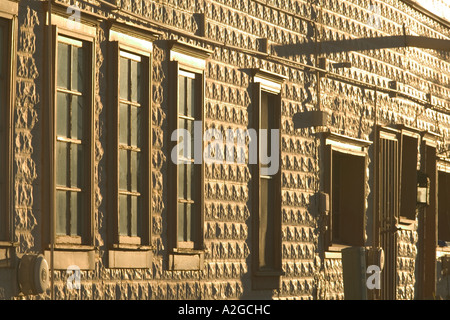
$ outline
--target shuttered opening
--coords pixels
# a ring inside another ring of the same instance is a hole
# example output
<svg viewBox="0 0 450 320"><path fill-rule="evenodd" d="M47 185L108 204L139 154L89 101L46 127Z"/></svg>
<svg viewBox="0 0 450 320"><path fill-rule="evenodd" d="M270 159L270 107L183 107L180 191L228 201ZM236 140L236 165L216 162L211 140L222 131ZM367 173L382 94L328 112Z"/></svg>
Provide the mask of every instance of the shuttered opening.
<svg viewBox="0 0 450 320"><path fill-rule="evenodd" d="M396 277L395 278L396 263L396 238L395 227L398 209L398 141L394 139L381 138L379 148L380 153L379 170L379 202L380 224L380 243L385 253L385 265L382 274L381 298L384 300L395 299Z"/></svg>

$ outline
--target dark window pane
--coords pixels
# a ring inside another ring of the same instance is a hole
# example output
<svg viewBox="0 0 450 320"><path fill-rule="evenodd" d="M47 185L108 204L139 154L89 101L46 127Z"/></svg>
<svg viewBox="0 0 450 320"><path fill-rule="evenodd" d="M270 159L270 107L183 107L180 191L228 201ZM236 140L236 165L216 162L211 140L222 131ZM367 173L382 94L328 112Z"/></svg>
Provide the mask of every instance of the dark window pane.
<svg viewBox="0 0 450 320"><path fill-rule="evenodd" d="M128 105L123 104L119 104L119 143L127 145L128 143Z"/></svg>
<svg viewBox="0 0 450 320"><path fill-rule="evenodd" d="M187 97L186 101L187 105L187 111L186 115L195 118L195 79L187 78L186 77L187 81L186 95Z"/></svg>
<svg viewBox="0 0 450 320"><path fill-rule="evenodd" d="M185 194L186 199L190 200L194 199L193 194L194 196L194 187L195 189L194 180L194 165L192 164L186 164L186 196Z"/></svg>
<svg viewBox="0 0 450 320"><path fill-rule="evenodd" d="M66 235L67 233L67 192L57 190L56 193L56 233L59 235Z"/></svg>
<svg viewBox="0 0 450 320"><path fill-rule="evenodd" d="M179 79L179 100L178 113L184 115L186 115L185 101L186 83L186 78L182 76L180 76Z"/></svg>
<svg viewBox="0 0 450 320"><path fill-rule="evenodd" d="M261 99L260 122L260 129L264 130L264 134L266 138L264 142L261 138L259 143L264 143L264 149L267 156L271 156L271 130L278 128L275 125L274 111L275 109L275 100L276 96L272 94L265 92L261 92ZM268 164L261 164L262 168L269 167L270 163Z"/></svg>
<svg viewBox="0 0 450 320"><path fill-rule="evenodd" d="M57 86L63 88L69 88L70 76L71 72L70 67L70 45L63 43L59 42L58 45L57 78Z"/></svg>
<svg viewBox="0 0 450 320"><path fill-rule="evenodd" d="M81 226L82 226L81 220L82 216L81 211L82 213L82 194L78 192L70 192L70 205L70 234L73 235L81 236L82 234L81 230L82 230Z"/></svg>
<svg viewBox="0 0 450 320"><path fill-rule="evenodd" d="M130 226L131 236L138 236L138 226L139 222L138 217L138 197L134 196L130 196L131 204Z"/></svg>
<svg viewBox="0 0 450 320"><path fill-rule="evenodd" d="M141 89L140 85L141 79L141 63L133 60L131 60L131 100L134 102L141 102Z"/></svg>
<svg viewBox="0 0 450 320"><path fill-rule="evenodd" d="M178 118L178 129L180 129L178 137L178 141L177 143L179 146L178 155L183 159L190 158L189 150L185 144L184 137L184 133L186 132L182 131L182 129L186 129L186 122L188 121L182 118Z"/></svg>
<svg viewBox="0 0 450 320"><path fill-rule="evenodd" d="M260 223L259 228L260 236L259 234L260 248L260 267L263 269L274 269L274 222L273 217L274 213L272 203L273 191L272 187L273 181L272 179L261 178L260 181L261 189L260 212Z"/></svg>
<svg viewBox="0 0 450 320"><path fill-rule="evenodd" d="M439 171L438 176L438 240L450 241L450 196L449 198L450 190L450 174L446 172Z"/></svg>
<svg viewBox="0 0 450 320"><path fill-rule="evenodd" d="M83 132L83 97L81 96L74 96L76 95L72 96L71 115L71 138L76 139L82 140Z"/></svg>
<svg viewBox="0 0 450 320"><path fill-rule="evenodd" d="M67 94L59 92L57 92L56 118L56 134L59 136L65 137L69 137L69 127L68 123L69 105L69 100L70 96Z"/></svg>
<svg viewBox="0 0 450 320"><path fill-rule="evenodd" d="M260 120L260 128L263 129L268 129L268 94L263 92L261 94L261 101Z"/></svg>
<svg viewBox="0 0 450 320"><path fill-rule="evenodd" d="M119 189L124 190L128 190L128 185L127 180L128 182L128 157L127 150L121 149L119 149Z"/></svg>
<svg viewBox="0 0 450 320"><path fill-rule="evenodd" d="M129 60L125 58L120 58L120 77L119 81L120 85L120 98L127 100L129 99L129 72L128 74L129 68Z"/></svg>
<svg viewBox="0 0 450 320"><path fill-rule="evenodd" d="M194 236L193 229L194 225L193 221L194 215L191 209L192 209L192 205L191 204L187 204L185 205L186 213L186 235L185 237L186 241L193 241L193 234Z"/></svg>
<svg viewBox="0 0 450 320"><path fill-rule="evenodd" d="M56 159L55 168L56 184L60 186L67 186L67 169L68 149L68 144L64 142L57 141L56 144Z"/></svg>
<svg viewBox="0 0 450 320"><path fill-rule="evenodd" d="M340 210L341 204L340 206L341 190L341 157L340 153L333 152L332 175L332 189L333 191L332 200L333 215L332 213L333 239L334 241L339 242L340 240L340 228L341 230L340 223L341 220L340 215Z"/></svg>
<svg viewBox="0 0 450 320"><path fill-rule="evenodd" d="M5 54L4 50L6 51L4 47L4 29L1 25L0 27L0 78L2 78L4 71L4 65L3 60L5 56L4 54ZM0 107L1 105L1 100L3 99L0 99Z"/></svg>
<svg viewBox="0 0 450 320"><path fill-rule="evenodd" d="M138 189L138 182L142 177L141 178L140 165L140 153L132 151L130 152L131 156L131 160L130 158L131 163L130 172L130 176L131 182L130 180L131 187L131 191L136 192L138 192L142 191Z"/></svg>
<svg viewBox="0 0 450 320"><path fill-rule="evenodd" d="M185 169L186 164L179 164L178 167L178 197L184 199L185 197L186 184Z"/></svg>
<svg viewBox="0 0 450 320"><path fill-rule="evenodd" d="M71 179L71 186L74 187L82 188L83 184L83 145L73 144L72 143L70 153L71 151L71 171L70 175Z"/></svg>
<svg viewBox="0 0 450 320"><path fill-rule="evenodd" d="M72 46L72 73L71 71L72 79L72 88L70 89L75 90L81 92L83 91L84 69L84 64L83 53L84 49L81 47Z"/></svg>
<svg viewBox="0 0 450 320"><path fill-rule="evenodd" d="M186 130L189 132L191 140L190 143L190 149L189 151L190 153L188 157L189 159L193 159L194 157L194 147L195 143L194 138L194 121L190 120L187 120L186 123Z"/></svg>
<svg viewBox="0 0 450 320"><path fill-rule="evenodd" d="M178 229L178 233L177 237L178 241L186 241L185 236L185 206L183 203L179 203L178 206L178 219L177 223Z"/></svg>
<svg viewBox="0 0 450 320"><path fill-rule="evenodd" d="M128 205L127 196L125 195L119 195L119 231L120 235L124 235L127 236L128 234Z"/></svg>
<svg viewBox="0 0 450 320"><path fill-rule="evenodd" d="M131 144L132 146L141 147L141 107L130 106L131 110Z"/></svg>

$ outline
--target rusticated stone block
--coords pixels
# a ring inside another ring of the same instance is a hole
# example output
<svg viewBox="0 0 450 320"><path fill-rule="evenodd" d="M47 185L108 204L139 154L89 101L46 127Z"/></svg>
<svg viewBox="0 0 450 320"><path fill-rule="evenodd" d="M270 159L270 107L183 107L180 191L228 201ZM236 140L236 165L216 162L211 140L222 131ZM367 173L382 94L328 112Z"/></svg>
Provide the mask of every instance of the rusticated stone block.
<svg viewBox="0 0 450 320"><path fill-rule="evenodd" d="M25 230L30 231L34 229L37 224L36 218L33 214L32 210L23 208L24 209L16 209L14 219L15 217L15 225L18 230Z"/></svg>

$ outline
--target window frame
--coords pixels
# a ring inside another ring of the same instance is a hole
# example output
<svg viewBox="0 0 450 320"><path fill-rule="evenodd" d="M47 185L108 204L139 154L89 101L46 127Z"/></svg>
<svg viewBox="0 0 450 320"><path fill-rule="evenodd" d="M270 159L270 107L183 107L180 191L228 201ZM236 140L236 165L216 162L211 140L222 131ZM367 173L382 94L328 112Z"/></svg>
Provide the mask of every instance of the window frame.
<svg viewBox="0 0 450 320"><path fill-rule="evenodd" d="M142 250L151 250L152 218L152 208L151 204L152 194L151 160L152 146L152 126L151 122L152 98L152 69L152 52L153 46L152 42L155 38L147 39L143 39L131 31L117 28L111 28L109 31L109 44L110 62L109 69L112 75L110 78L110 87L114 89L114 93L111 99L110 104L109 126L110 136L108 142L110 146L110 150L111 156L108 162L111 179L111 185L114 193L109 201L110 205L112 220L111 249ZM142 209L143 213L141 222L143 227L142 236L133 237L120 235L119 228L119 206L118 202L119 188L119 133L118 129L119 121L120 60L122 51L130 53L141 57L143 64L144 78L142 89L144 96L141 107L145 108L142 118L144 122L144 131L142 134L145 138L143 152L144 156L143 163L147 163L144 169L143 178L144 183L141 202L143 200ZM125 30L130 34L125 34Z"/></svg>
<svg viewBox="0 0 450 320"><path fill-rule="evenodd" d="M443 246L437 245L443 251L450 251L449 244L450 246L450 220L445 222L449 225L443 230L441 227L441 218L446 216L446 220L450 218L450 213L445 213L441 211L442 206L440 204L445 201L445 208L450 210L450 198L447 197L445 200L442 200L439 196L441 189L443 183L447 192L450 188L450 163L444 160L440 159L438 162L438 170L437 174L438 180L437 196L438 200L438 218L437 222L438 226L437 233L437 237L438 241L445 241L447 245ZM442 182L441 178L444 180Z"/></svg>
<svg viewBox="0 0 450 320"><path fill-rule="evenodd" d="M92 270L94 266L94 259L93 255L95 234L94 223L94 146L95 142L94 135L95 84L96 66L95 62L96 32L96 25L82 22L71 21L55 13L51 13L51 25L48 24L48 15L46 27L50 29L52 39L48 39L48 32L45 32L46 42L51 41L52 51L45 63L46 69L51 62L51 79L47 74L45 81L48 93L45 97L47 104L51 105L44 113L43 121L44 133L43 154L48 156L43 167L43 176L46 177L43 182L44 189L49 191L43 193L43 208L47 209L48 213L45 217L43 243L46 249L45 256L52 261L53 269L66 269L68 265L75 263L82 269ZM85 219L82 227L83 231L82 237L62 236L56 236L56 159L56 100L58 41L59 35L81 41L87 45L88 52L85 57L89 57L85 67L87 71L85 86L86 97L85 102L85 111L83 115L84 133L83 138L85 146L84 151L84 166L83 170L84 186L84 211Z"/></svg>
<svg viewBox="0 0 450 320"><path fill-rule="evenodd" d="M420 170L418 167L418 158L420 154L421 138L420 131L416 130L413 128L402 125L395 128L398 130L398 137L397 139L399 143L398 148L398 157L400 162L398 167L399 173L398 184L399 182L399 196L398 194L399 200L398 219L399 223L405 227L411 227L415 222L416 211L414 209L414 214L404 214L403 202L405 201L403 192L402 187L404 184L405 177L412 178L413 179L412 188L414 188L414 195L413 200L416 208L417 204L416 202L417 198L417 175ZM405 150L405 137L417 140L416 151L416 167L415 171L405 175L403 171L405 166L404 157L403 157Z"/></svg>
<svg viewBox="0 0 450 320"><path fill-rule="evenodd" d="M252 286L254 290L278 289L279 285L279 279L284 273L282 269L282 219L281 215L282 207L281 193L282 189L281 178L281 162L282 157L281 142L282 138L281 123L282 85L287 77L260 69L253 69L253 84L252 119L254 127L257 132L257 164L249 164L252 168L252 204L253 212L258 213L253 216L252 222L253 230L252 246L255 248L252 255ZM275 194L274 205L275 211L273 215L274 222L272 226L272 232L274 236L273 257L273 268L269 269L262 269L260 259L265 249L260 239L261 235L261 179L266 179L261 173L260 151L261 147L260 137L262 98L263 94L271 95L274 100L274 123L279 132L278 150L279 158L278 160L279 166L277 173L271 177L273 187L276 189Z"/></svg>
<svg viewBox="0 0 450 320"><path fill-rule="evenodd" d="M203 267L204 249L205 249L204 236L205 197L203 192L205 184L205 165L203 159L204 142L202 137L202 141L201 145L202 155L201 163L197 163L199 159L195 159L194 164L196 167L195 182L199 190L198 199L196 229L197 231L193 243L189 243L182 241L178 241L178 205L179 201L178 196L178 176L179 172L178 165L171 160L169 162L169 187L168 191L169 195L168 205L170 214L168 221L170 226L168 233L168 240L170 249L169 256L169 270L198 270ZM184 71L190 73L195 74L197 84L196 87L199 100L196 105L196 116L194 121L202 121L202 136L205 130L205 79L206 61L213 52L200 47L190 45L179 41L169 41L170 55L169 67L170 79L170 92L176 93L169 96L169 105L171 110L176 110L176 112L171 112L168 118L170 133L177 129L179 116L178 110L179 102L179 81L180 73ZM169 140L169 150L173 151L179 141Z"/></svg>
<svg viewBox="0 0 450 320"><path fill-rule="evenodd" d="M5 94L2 102L4 109L0 111L4 127L4 132L0 137L4 151L0 156L4 159L0 160L3 164L0 169L4 172L1 173L4 179L3 187L0 186L0 201L5 204L0 210L0 247L6 248L16 245L13 241L14 228L13 224L12 213L14 209L13 190L14 190L12 173L13 171L13 159L14 113L13 113L15 102L16 92L16 80L17 48L16 44L18 20L18 3L10 1L4 1L0 6L0 22L5 28L4 38L5 54L4 61L1 62L5 68L5 78L6 86L1 88Z"/></svg>
<svg viewBox="0 0 450 320"><path fill-rule="evenodd" d="M428 131L423 131L421 134L420 154L421 158L420 169L421 173L425 174L429 179L429 203L422 208L422 211L418 218L418 248L417 263L416 267L418 271L422 275L417 281L417 296L420 298L434 296L436 291L436 259L438 239L438 169L438 164L439 160L437 152L438 140L443 137L435 133Z"/></svg>
<svg viewBox="0 0 450 320"><path fill-rule="evenodd" d="M345 244L335 240L333 236L333 153L336 152L343 154L362 158L364 162L363 178L364 190L362 194L363 198L361 202L365 203L366 199L368 178L366 173L368 160L368 148L372 145L371 141L353 138L335 133L327 132L323 136L325 170L324 171L324 192L328 194L329 207L329 211L326 217L326 222L327 228L325 234L325 243L326 251L331 252L340 251L345 248L351 246L350 244ZM366 227L365 220L366 222L367 209L364 204L361 220L362 220L361 239L363 247L365 240Z"/></svg>
<svg viewBox="0 0 450 320"><path fill-rule="evenodd" d="M188 199L180 198L178 193L179 189L180 170L177 164L176 176L177 174L177 223L175 225L176 230L176 246L178 250L182 250L186 249L188 251L198 249L202 246L203 237L199 237L199 230L201 230L201 217L197 216L192 219L196 226L194 232L195 232L193 241L179 241L178 239L180 228L178 217L178 205L185 204L195 205L194 211L200 211L200 216L203 216L204 201L202 198L201 193L194 196L194 199ZM204 78L204 72L193 71L193 69L186 68L185 66L180 66L177 62L173 62L173 66L178 69L177 97L178 101L177 106L177 124L181 118L188 121L202 121L202 132L204 131L203 120L204 122L203 101L198 104L202 107L194 110L194 117L189 117L189 115L183 114L178 110L180 102L179 91L179 87L180 77L193 79L195 84L193 92L195 96L203 96ZM194 167L194 181L190 181L196 186L196 190L202 190L204 178L202 177L204 168L195 162L194 158L188 159ZM187 87L184 95L187 100ZM200 168L200 174L195 172ZM176 129L180 129L178 123ZM194 135L195 133L195 127L193 127ZM200 209L196 208L200 206Z"/></svg>

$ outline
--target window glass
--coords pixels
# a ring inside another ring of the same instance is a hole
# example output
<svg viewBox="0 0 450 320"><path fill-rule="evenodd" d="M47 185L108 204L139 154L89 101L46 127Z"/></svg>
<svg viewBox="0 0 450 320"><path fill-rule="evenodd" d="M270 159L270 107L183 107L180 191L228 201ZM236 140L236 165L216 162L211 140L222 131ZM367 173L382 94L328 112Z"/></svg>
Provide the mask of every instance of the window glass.
<svg viewBox="0 0 450 320"><path fill-rule="evenodd" d="M450 173L440 171L438 174L438 238L441 246L450 246L450 183Z"/></svg>
<svg viewBox="0 0 450 320"><path fill-rule="evenodd" d="M119 137L119 156L118 160L119 168L119 233L123 236L140 236L140 220L142 216L142 189L144 184L140 182L143 178L141 167L144 164L140 161L143 143L146 138L142 136L145 131L143 128L144 120L142 116L142 76L143 64L141 57L125 51L121 51L119 63L119 94L120 98L118 115Z"/></svg>
<svg viewBox="0 0 450 320"><path fill-rule="evenodd" d="M331 226L333 243L354 246L362 246L364 243L364 211L365 187L364 183L365 165L365 157L333 151L332 162L332 222Z"/></svg>
<svg viewBox="0 0 450 320"><path fill-rule="evenodd" d="M193 164L194 152L194 123L196 119L195 115L196 93L195 85L196 79L196 75L189 72L181 71L178 78L178 129L185 129L190 135L190 150L180 150L179 156L184 160L183 163L178 165L178 215L177 219L178 223L178 242L194 242L196 235L197 213L195 209L197 200L194 191L196 187L196 165ZM179 143L183 143L182 138L180 138Z"/></svg>
<svg viewBox="0 0 450 320"><path fill-rule="evenodd" d="M57 74L57 86L65 89L69 88L69 84L71 76L70 67L71 59L70 54L71 56L71 47L69 44L58 42L58 59L57 63L58 67Z"/></svg>
<svg viewBox="0 0 450 320"><path fill-rule="evenodd" d="M84 117L83 112L83 103L85 96L85 92L83 83L85 75L86 66L84 57L86 52L82 42L71 38L59 36L58 39L56 104L55 108L56 128L56 161L55 166L56 190L56 223L57 235L82 236L82 219L83 209L82 192L84 188L84 151L83 128Z"/></svg>
<svg viewBox="0 0 450 320"><path fill-rule="evenodd" d="M0 25L0 79L2 79L4 75L4 71L3 60L4 60L6 55L4 43L4 27ZM0 98L0 102L1 104L1 100Z"/></svg>
<svg viewBox="0 0 450 320"><path fill-rule="evenodd" d="M275 185L276 181L273 176L260 176L260 197L259 201L260 205L259 220L259 266L261 270L271 270L275 268L275 252L274 241L275 231L275 208L273 198L274 193L276 192ZM261 92L260 112L259 113L260 124L259 122L260 130L264 130L267 138L266 142L259 139L260 143L266 143L267 152L270 154L271 137L271 129L278 129L275 125L275 95L265 92ZM266 166L261 163L261 167Z"/></svg>

